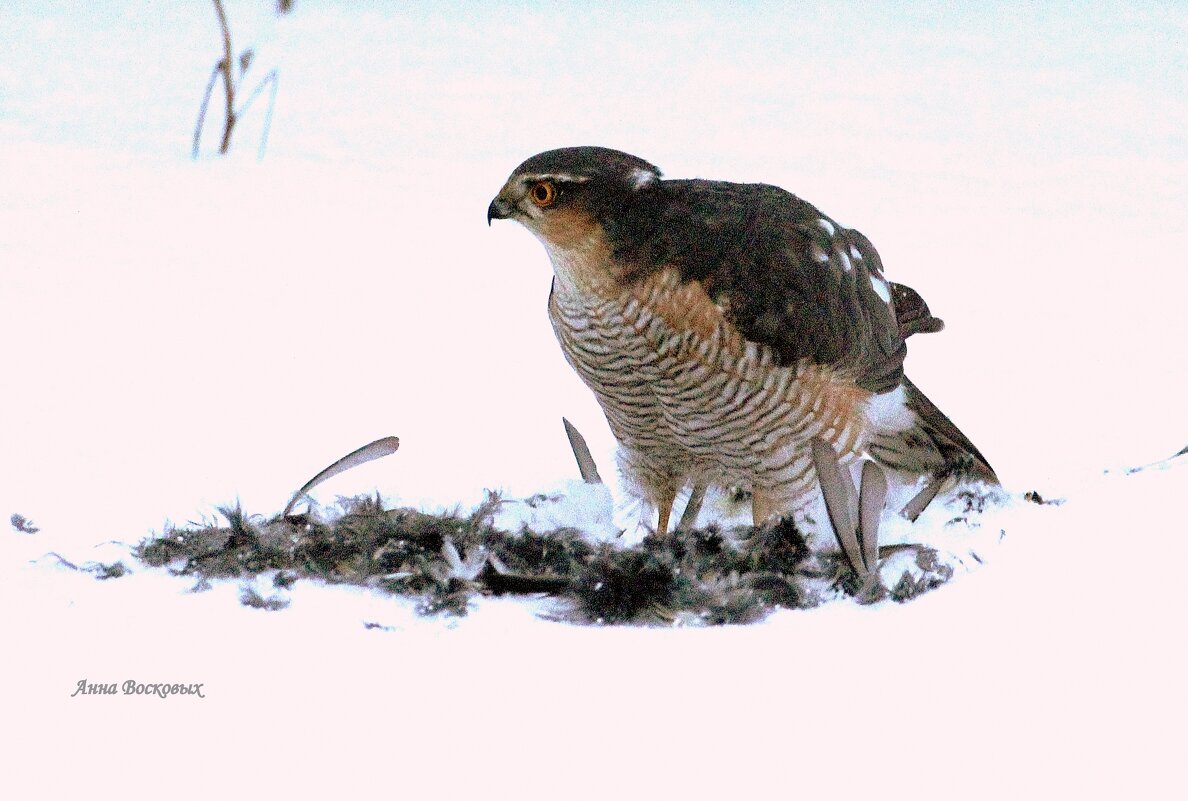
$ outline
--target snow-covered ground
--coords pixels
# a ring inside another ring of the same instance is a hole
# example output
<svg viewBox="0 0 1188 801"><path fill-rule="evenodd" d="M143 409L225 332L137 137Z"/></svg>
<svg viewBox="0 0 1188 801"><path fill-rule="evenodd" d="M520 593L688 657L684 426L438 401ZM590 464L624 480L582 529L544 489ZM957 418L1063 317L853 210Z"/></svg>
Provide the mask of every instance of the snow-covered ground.
<svg viewBox="0 0 1188 801"><path fill-rule="evenodd" d="M276 67L281 79L266 159L254 162L263 106L244 117L229 157L188 160L193 121L220 42L212 8L163 9L158 3L23 3L0 14L0 513L29 517L42 531L1 535L3 783L24 797L241 795L299 787L309 794L434 792L438 797L688 797L876 793L885 798L1178 797L1185 699L1184 606L1179 589L1188 531L1178 504L1188 486L1188 455L1130 475L1121 468L1164 458L1187 444L1188 293L1188 14L1175 5L1125 11L1110 3L942 11L927 5L633 7L304 3L278 22L263 1L229 3L236 49L256 48L248 83ZM919 289L948 329L912 340L908 372L985 452L1017 500L980 518L984 564L909 605L838 603L729 629L603 629L539 622L531 602L486 599L465 619L417 619L408 606L374 594L299 581L283 612L242 608L235 582L190 595L188 583L153 570L101 582L46 555L110 561L118 546L240 499L247 510L275 514L304 479L354 447L389 433L401 436L401 451L319 487L322 499L378 489L396 503L470 507L488 487L519 497L565 490L576 473L559 417L576 422L609 479L613 443L595 404L562 360L543 312L550 268L537 243L512 226L486 228L485 207L514 165L542 148L599 143L641 154L671 175L776 182L873 239L892 277ZM205 697L70 696L80 682L202 683ZM1043 507L1017 499L1026 489L1065 503Z"/></svg>

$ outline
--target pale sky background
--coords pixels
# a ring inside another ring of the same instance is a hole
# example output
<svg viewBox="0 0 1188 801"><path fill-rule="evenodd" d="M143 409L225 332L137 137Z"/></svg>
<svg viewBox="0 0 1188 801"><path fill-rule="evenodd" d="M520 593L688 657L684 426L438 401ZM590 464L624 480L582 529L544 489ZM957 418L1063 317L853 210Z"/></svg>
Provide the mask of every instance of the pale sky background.
<svg viewBox="0 0 1188 801"><path fill-rule="evenodd" d="M258 100L225 159L188 152L202 90L221 51L213 12L207 2L8 2L0 12L0 519L19 511L55 543L132 540L241 498L247 510L273 515L310 475L353 448L390 433L402 438L396 455L336 479L318 491L323 500L378 488L389 498L444 505L477 501L484 486L526 495L577 476L560 423L563 414L589 438L604 475L612 474L611 439L595 402L562 360L544 312L551 267L537 241L512 223L486 227L489 200L521 160L545 148L594 143L637 153L672 176L778 183L874 241L892 279L917 288L949 327L912 340L908 374L981 447L1009 489L1054 494L1108 469L1167 457L1188 443L1188 8L1182 3L298 3L292 16L275 19L267 2L230 2L235 49L258 48L249 84L276 68L281 78L267 155L255 163L263 106ZM449 714L427 723L426 735L448 740L478 707L487 735L524 697L486 693L491 686L527 691L537 666L559 684L577 662L597 664L601 678L583 674L583 688L639 680L628 695L638 713L687 733L710 721L750 729L650 689L648 668L671 676L708 648L738 694L731 709L795 711L794 699L772 696L789 643L773 637L746 639L744 680L730 661L740 641L714 632L694 642L651 631L601 640L559 626L476 668L487 689L468 687L463 640L411 641L400 662ZM956 752L943 719L969 707L999 726L978 742L994 746L1025 723L1013 717L1077 678L1052 666L985 667L1050 639L1047 617L1075 621L1087 642L1099 621L1060 595L1014 640L1017 621L936 606L915 618L939 641L961 631L960 645L920 667L906 660L887 666L880 731L912 726L896 720L895 688L940 681L931 746ZM168 632L133 614L127 631L79 626L79 649L126 666L111 641L166 673L190 658L181 639L160 654L138 631ZM272 709L251 704L280 693L226 653L199 654L243 682L226 682L222 705L195 715L194 737L220 731L227 743L231 700L266 721ZM310 689L314 721L337 720L321 693L343 679L333 633L279 681L288 693ZM566 708L530 706L551 729L620 708L599 693L575 692ZM245 620L232 643L267 649L285 617ZM367 710L388 663L362 664L350 697ZM49 745L69 741L77 708L59 708L37 730ZM798 617L796 642L829 642L838 617ZM592 772L602 757L646 764L650 743L608 742L610 757L591 749ZM1130 509L1093 517L1081 507L1079 525L1139 536L1126 526ZM873 648L893 647L905 617L883 616ZM173 706L134 721L173 732L182 718ZM848 726L811 720L797 735L848 736ZM1040 729L1016 752L1022 763L1045 754ZM757 760L781 760L781 740L755 744ZM499 778L494 758L454 768ZM335 729L292 720L290 730L314 738ZM202 631L203 600L177 625ZM1090 721L1093 709L1056 704L1059 714ZM752 745L725 735L732 756L745 761ZM375 765L391 753L368 744L361 756ZM862 643L844 642L840 654L863 659ZM1014 564L1018 586L1043 584ZM932 789L969 779L943 771ZM499 652L497 624L480 643ZM849 621L870 619L862 609L837 613ZM1124 627L1154 642L1139 619ZM486 660L493 651L464 649L467 658Z"/></svg>

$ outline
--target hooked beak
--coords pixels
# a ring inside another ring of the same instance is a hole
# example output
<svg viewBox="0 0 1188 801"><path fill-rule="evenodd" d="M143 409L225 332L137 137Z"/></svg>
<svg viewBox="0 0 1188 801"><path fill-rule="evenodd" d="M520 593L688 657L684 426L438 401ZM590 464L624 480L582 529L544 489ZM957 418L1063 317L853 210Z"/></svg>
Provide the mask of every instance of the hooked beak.
<svg viewBox="0 0 1188 801"><path fill-rule="evenodd" d="M488 208L487 216L488 226L493 219L506 219L512 215L514 208L511 204L500 196L497 196L491 203Z"/></svg>

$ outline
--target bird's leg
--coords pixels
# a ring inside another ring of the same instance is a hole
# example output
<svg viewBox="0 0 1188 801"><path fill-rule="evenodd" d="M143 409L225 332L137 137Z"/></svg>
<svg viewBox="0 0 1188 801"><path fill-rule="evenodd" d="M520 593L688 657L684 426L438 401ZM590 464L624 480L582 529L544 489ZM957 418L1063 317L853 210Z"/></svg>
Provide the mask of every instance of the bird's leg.
<svg viewBox="0 0 1188 801"><path fill-rule="evenodd" d="M814 438L810 444L812 456L828 515L836 537L848 561L859 576L868 578L876 574L878 555L878 531L887 490L886 478L881 469L871 461L863 465L860 491L855 488L848 469L842 470L835 450L821 438Z"/></svg>
<svg viewBox="0 0 1188 801"><path fill-rule="evenodd" d="M752 491L752 518L754 526L759 527L766 523L779 512L779 508L773 497L762 489L755 487Z"/></svg>
<svg viewBox="0 0 1188 801"><path fill-rule="evenodd" d="M659 536L667 533L673 504L674 504L677 494L677 489L673 486L669 485L662 488L657 494L654 500L658 511L658 518L656 532Z"/></svg>

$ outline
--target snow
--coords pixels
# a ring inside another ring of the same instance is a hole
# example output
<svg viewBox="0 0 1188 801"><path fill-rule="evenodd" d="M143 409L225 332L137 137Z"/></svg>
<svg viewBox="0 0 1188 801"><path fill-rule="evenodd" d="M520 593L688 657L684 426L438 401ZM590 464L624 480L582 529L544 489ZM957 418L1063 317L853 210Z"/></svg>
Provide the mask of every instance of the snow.
<svg viewBox="0 0 1188 801"><path fill-rule="evenodd" d="M848 787L899 797L991 797L1022 787L1025 795L1164 796L1176 766L1185 662L1174 632L1183 612L1177 583L1187 548L1166 524L1169 501L1188 475L1184 459L1163 469L1093 478L1072 489L1060 507L1015 502L994 522L1009 531L988 565L908 604L863 608L837 603L809 612L783 612L756 626L715 629L582 628L538 621L538 604L487 598L465 619L418 619L408 606L365 592L298 582L286 610L270 613L240 607L234 582L197 595L182 592L177 579L150 570L103 583L36 558L50 544L38 535L4 538L4 608L24 610L8 622L10 710L23 725L25 759L13 765L19 778L43 783L65 759L76 777L132 777L135 787L183 785L182 798L206 785L184 754L201 754L232 775L273 765L250 783L285 785L300 764L307 792L324 792L340 781L351 791L382 780L460 795L487 789L497 797L540 794L562 786L574 797L591 798L633 782L695 793L757 793L787 784L824 790L844 776ZM69 697L80 681L202 682L205 698ZM351 772L317 770L335 759L347 759Z"/></svg>
<svg viewBox="0 0 1188 801"><path fill-rule="evenodd" d="M499 508L493 521L494 527L515 533L525 527L537 532L552 531L562 527L573 527L584 533L590 540L607 542L617 540L623 531L623 526L616 522L614 497L605 483L590 483L575 480L566 482L553 493L541 493L522 499L511 498Z"/></svg>
<svg viewBox="0 0 1188 801"><path fill-rule="evenodd" d="M203 6L163 15L153 3L27 4L6 12L0 67L0 338L0 513L26 515L40 533L0 532L5 787L34 798L110 791L127 797L376 793L535 797L816 795L939 798L1175 796L1185 713L1182 577L1187 456L1158 462L1183 446L1188 372L1184 263L1133 257L1135 252L1185 253L1188 171L1183 14L1100 5L937 13L926 4L860 9L708 5L676 14L650 7L302 4L277 21L265 1L228 3L237 50L254 45L253 81L277 67L281 81L265 161L255 163L261 101L237 129L230 157L187 160L197 105L218 51L213 11ZM486 227L484 209L517 163L544 148L585 143L615 146L657 163L668 176L773 182L850 221L876 243L891 278L919 289L948 328L912 339L908 372L992 460L1013 496L966 526L944 526L954 511L937 503L914 525L888 517L886 541L933 541L960 570L949 584L904 605L836 602L740 628L586 628L540 620L548 602L483 598L465 619L417 617L411 605L359 590L298 581L276 613L242 607L238 581L191 594L192 582L125 561L133 574L103 581L62 564L112 563L138 538L229 504L274 514L304 480L360 444L394 433L400 452L330 480L317 497L373 491L429 509L474 506L486 488L505 491L502 525L574 523L605 539L637 513L612 479L613 443L595 403L561 358L544 312L550 265L538 243L513 226ZM205 697L73 696L78 681L202 683ZM610 487L580 483L559 418L564 414L584 433ZM1026 489L1064 502L1043 506L1020 500Z"/></svg>

